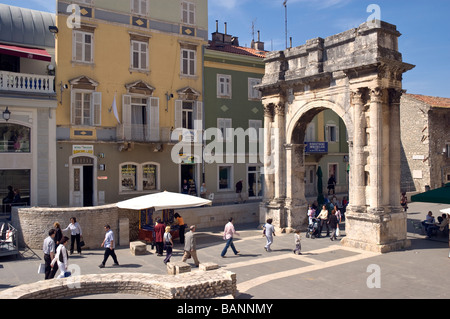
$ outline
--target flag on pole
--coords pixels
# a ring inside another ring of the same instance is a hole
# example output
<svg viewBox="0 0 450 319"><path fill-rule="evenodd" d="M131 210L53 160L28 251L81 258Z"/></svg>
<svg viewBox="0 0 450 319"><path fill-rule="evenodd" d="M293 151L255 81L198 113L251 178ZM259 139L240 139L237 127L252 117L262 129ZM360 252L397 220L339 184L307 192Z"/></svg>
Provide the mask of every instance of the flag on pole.
<svg viewBox="0 0 450 319"><path fill-rule="evenodd" d="M119 124L121 124L119 119L117 107L116 100L116 94L115 94L113 102L112 107L113 112Z"/></svg>

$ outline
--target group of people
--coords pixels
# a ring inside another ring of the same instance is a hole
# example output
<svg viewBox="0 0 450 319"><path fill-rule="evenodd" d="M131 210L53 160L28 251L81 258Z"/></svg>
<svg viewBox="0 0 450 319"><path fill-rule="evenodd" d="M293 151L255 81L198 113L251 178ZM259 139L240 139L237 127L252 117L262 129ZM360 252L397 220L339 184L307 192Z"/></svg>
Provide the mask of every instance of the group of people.
<svg viewBox="0 0 450 319"><path fill-rule="evenodd" d="M160 257L164 255L164 251L166 252L166 256L163 261L166 265L170 260L172 256L174 243L173 241L173 237L171 233L171 226L167 225L167 226L162 222L161 218L157 217L154 229L155 235L154 241L155 239L156 254ZM198 267L200 263L197 256L196 251L196 241L194 235L196 229L195 225L190 226L189 232L185 233L186 225L183 218L178 213L174 213L174 217L176 220L179 227L179 234L180 244L184 244L184 253L182 259L183 263L188 259L193 258L196 267Z"/></svg>
<svg viewBox="0 0 450 319"><path fill-rule="evenodd" d="M65 229L61 229L59 222L54 223L53 228L49 230L48 234L43 243L43 249L45 265L45 279L53 279L59 269L60 272L57 278L64 278L70 276L68 269L69 254L66 247L69 240L69 237L63 235L63 232L70 230L70 255L73 254L76 242L77 252L81 255L82 251L81 249L84 242L82 238L82 230L80 224L77 222L76 217L72 217L69 224ZM109 225L104 225L105 237L101 245L105 250L103 260L99 266L100 268L104 268L107 261L110 255L114 262L114 266L119 266L119 265L115 251L115 243L114 234Z"/></svg>
<svg viewBox="0 0 450 319"><path fill-rule="evenodd" d="M347 207L348 203L347 197L344 197L342 201L339 201L336 196L333 196L331 201L325 198L325 202L320 210L318 206L317 201L308 207L308 218L309 226L311 227L315 221L318 223L317 235L314 237L318 238L322 237L322 232L326 227L326 237L330 237L332 241L336 240L338 235L340 223L343 221L345 212Z"/></svg>
<svg viewBox="0 0 450 319"><path fill-rule="evenodd" d="M427 238L431 238L434 232L441 232L443 233L448 230L450 216L444 213L440 216L437 217L438 221L437 223L435 219L432 212L430 211L429 211L424 221L422 221L422 225L424 230L427 235Z"/></svg>

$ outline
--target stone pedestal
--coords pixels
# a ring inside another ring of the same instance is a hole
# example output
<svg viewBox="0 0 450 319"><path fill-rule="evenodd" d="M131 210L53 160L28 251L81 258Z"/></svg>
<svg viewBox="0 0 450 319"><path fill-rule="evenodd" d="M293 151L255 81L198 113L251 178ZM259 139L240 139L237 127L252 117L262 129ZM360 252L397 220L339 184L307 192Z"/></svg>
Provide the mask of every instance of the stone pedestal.
<svg viewBox="0 0 450 319"><path fill-rule="evenodd" d="M167 271L169 275L175 275L184 273L191 272L191 267L189 264L182 262L171 262L167 263Z"/></svg>
<svg viewBox="0 0 450 319"><path fill-rule="evenodd" d="M146 243L140 241L130 242L130 250L133 255L143 255L147 254L147 247Z"/></svg>
<svg viewBox="0 0 450 319"><path fill-rule="evenodd" d="M219 265L214 263L206 262L208 263L203 263L199 264L199 270L202 271L208 271L215 270L219 268Z"/></svg>
<svg viewBox="0 0 450 319"><path fill-rule="evenodd" d="M406 237L407 218L405 213L396 209L395 212L385 213L387 212L371 212L365 213L349 210L345 213L346 221L346 236L342 239L341 244L348 247L352 247L374 252L383 253L405 249L411 247L411 242Z"/></svg>

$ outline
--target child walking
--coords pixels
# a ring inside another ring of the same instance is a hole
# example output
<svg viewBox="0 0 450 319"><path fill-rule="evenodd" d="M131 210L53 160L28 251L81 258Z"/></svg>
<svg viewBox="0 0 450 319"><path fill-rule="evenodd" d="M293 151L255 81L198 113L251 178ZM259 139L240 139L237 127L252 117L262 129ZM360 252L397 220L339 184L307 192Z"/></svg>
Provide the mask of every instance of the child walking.
<svg viewBox="0 0 450 319"><path fill-rule="evenodd" d="M301 243L300 230L297 229L294 236L296 248L293 250L294 254L301 255L302 255L301 250Z"/></svg>
<svg viewBox="0 0 450 319"><path fill-rule="evenodd" d="M265 236L267 241L267 245L263 248L268 252L272 251L271 248L271 246L273 242L273 236L275 236L275 230L273 225L272 224L273 220L272 219L268 219L266 224L264 225L264 229L263 236Z"/></svg>

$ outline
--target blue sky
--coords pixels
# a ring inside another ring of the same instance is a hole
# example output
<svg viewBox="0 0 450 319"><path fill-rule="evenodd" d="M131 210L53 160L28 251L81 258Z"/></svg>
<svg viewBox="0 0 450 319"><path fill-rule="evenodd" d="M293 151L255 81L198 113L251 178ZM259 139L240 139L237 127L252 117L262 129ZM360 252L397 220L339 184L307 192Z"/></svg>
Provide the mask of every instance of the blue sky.
<svg viewBox="0 0 450 319"><path fill-rule="evenodd" d="M308 39L319 37L323 38L358 26L367 20L373 12L367 12L368 5L376 4L380 9L381 20L395 25L402 34L399 41L399 48L403 55L404 62L413 64L417 67L404 75L404 89L411 93L445 97L450 97L450 0L305 0L288 0L287 4L288 12L288 37L293 37L293 46L303 45ZM285 46L285 11L283 5L283 0L209 0L209 33L216 31L215 21L219 19L219 31L224 32L224 22L227 22L228 33L238 37L241 45L249 45L252 39L252 22L255 27L255 32L261 30L261 41L264 41L266 50L282 50ZM39 10L54 12L56 0L0 0L2 3Z"/></svg>

